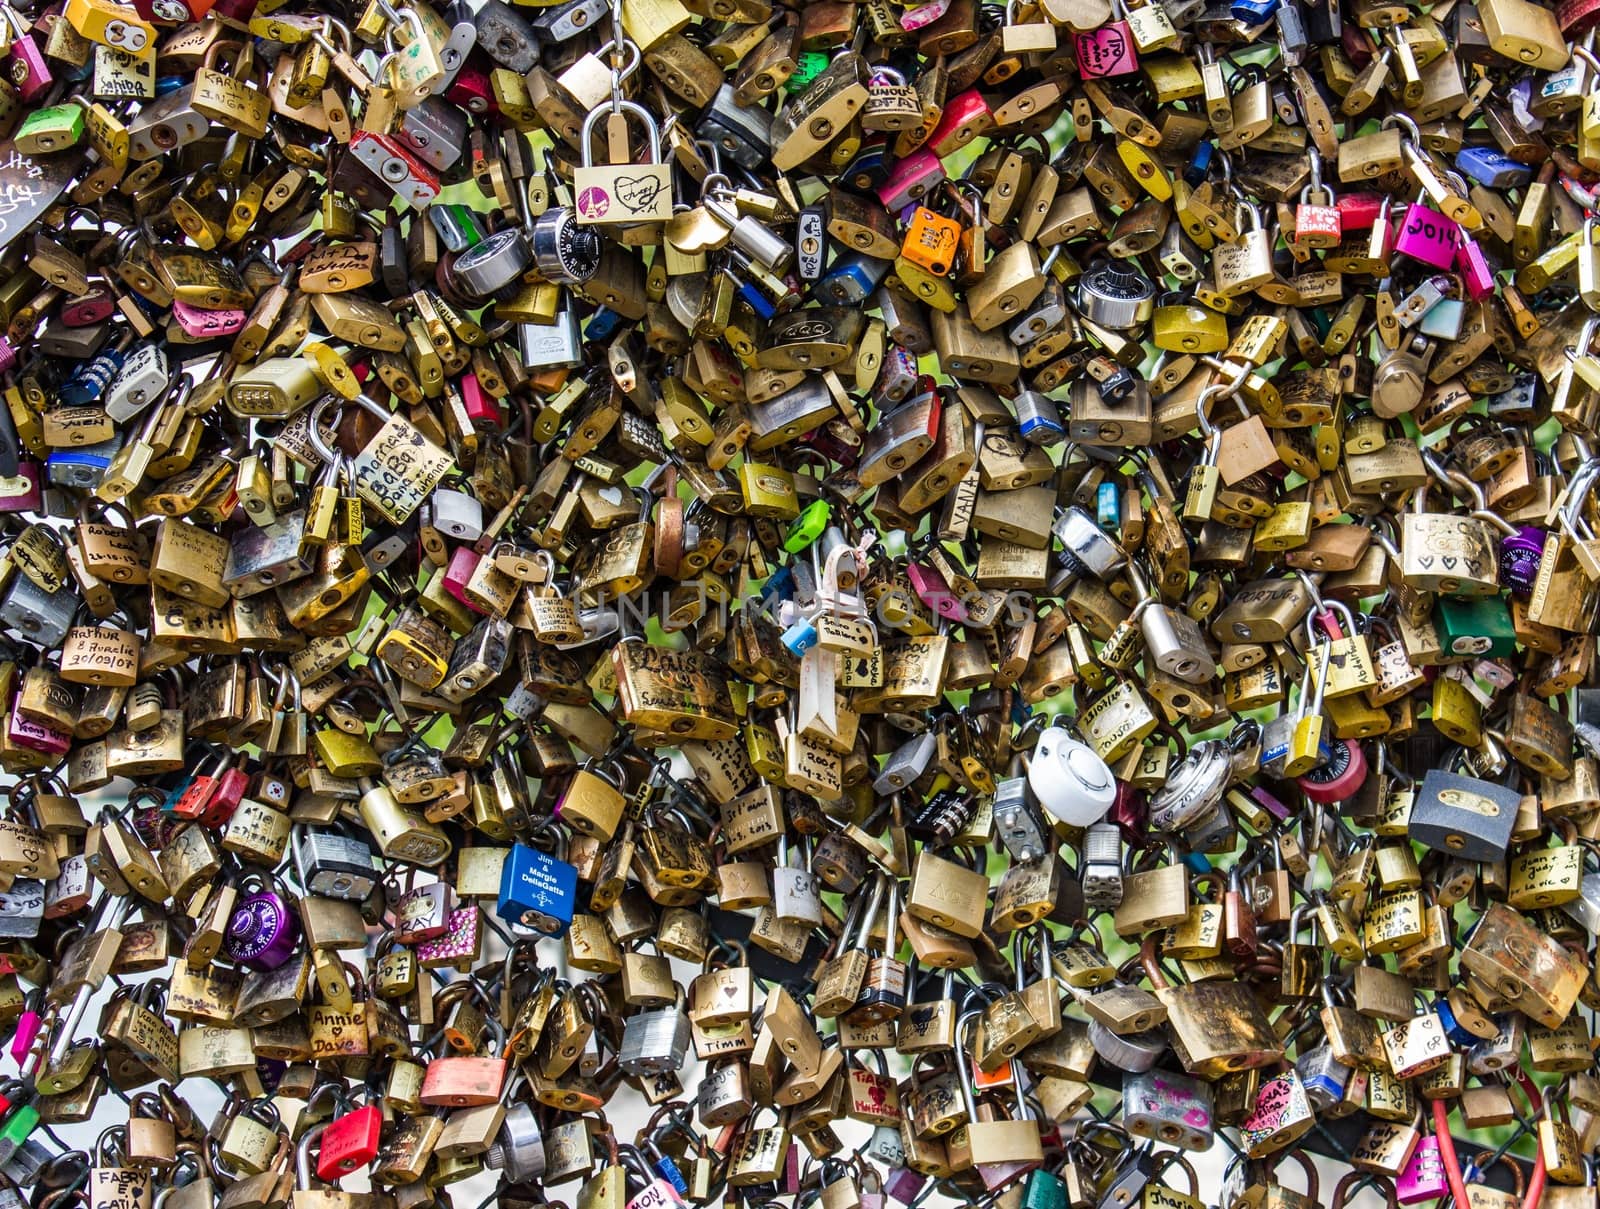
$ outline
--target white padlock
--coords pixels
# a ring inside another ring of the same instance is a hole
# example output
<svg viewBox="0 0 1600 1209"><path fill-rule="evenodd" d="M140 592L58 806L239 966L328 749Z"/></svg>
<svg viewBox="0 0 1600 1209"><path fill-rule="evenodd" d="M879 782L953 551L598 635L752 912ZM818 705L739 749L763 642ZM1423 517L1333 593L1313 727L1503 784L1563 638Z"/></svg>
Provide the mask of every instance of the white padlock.
<svg viewBox="0 0 1600 1209"><path fill-rule="evenodd" d="M1036 744L1028 770L1028 784L1041 805L1055 817L1072 826L1085 827L1102 819L1115 801L1116 781L1107 764L1088 746L1074 737L1064 727L1050 726L1042 732Z"/></svg>

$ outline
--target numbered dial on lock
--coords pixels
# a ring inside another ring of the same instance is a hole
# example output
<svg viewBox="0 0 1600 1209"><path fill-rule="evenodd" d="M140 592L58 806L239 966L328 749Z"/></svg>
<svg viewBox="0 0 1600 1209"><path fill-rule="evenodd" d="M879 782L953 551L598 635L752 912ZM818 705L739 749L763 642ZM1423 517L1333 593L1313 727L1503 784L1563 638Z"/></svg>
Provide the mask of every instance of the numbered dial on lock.
<svg viewBox="0 0 1600 1209"><path fill-rule="evenodd" d="M1140 273L1107 264L1092 268L1081 276L1077 289L1078 307L1085 317L1103 326L1119 330L1131 329L1149 320L1154 311L1155 285Z"/></svg>
<svg viewBox="0 0 1600 1209"><path fill-rule="evenodd" d="M1116 781L1108 766L1093 750L1060 727L1050 727L1039 737L1029 766L1028 784L1041 805L1053 816L1072 826L1083 827L1099 821L1111 807L1116 797Z"/></svg>
<svg viewBox="0 0 1600 1209"><path fill-rule="evenodd" d="M1231 756L1227 744L1220 740L1206 740L1194 746L1184 760L1169 775L1165 784L1152 795L1150 801L1150 824L1153 829L1171 832L1185 827L1203 814L1220 799L1227 785L1231 768Z"/></svg>

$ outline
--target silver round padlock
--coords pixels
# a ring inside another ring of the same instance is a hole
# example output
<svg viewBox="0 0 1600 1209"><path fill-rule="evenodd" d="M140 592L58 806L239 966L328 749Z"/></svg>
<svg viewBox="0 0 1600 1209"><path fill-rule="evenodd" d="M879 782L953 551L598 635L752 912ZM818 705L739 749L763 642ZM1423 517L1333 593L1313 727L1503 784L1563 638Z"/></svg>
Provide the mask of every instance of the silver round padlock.
<svg viewBox="0 0 1600 1209"><path fill-rule="evenodd" d="M1231 749L1226 741L1212 739L1198 743L1178 766L1169 773L1166 783L1153 793L1149 803L1151 828L1171 832L1186 827L1220 800L1230 777L1232 766Z"/></svg>

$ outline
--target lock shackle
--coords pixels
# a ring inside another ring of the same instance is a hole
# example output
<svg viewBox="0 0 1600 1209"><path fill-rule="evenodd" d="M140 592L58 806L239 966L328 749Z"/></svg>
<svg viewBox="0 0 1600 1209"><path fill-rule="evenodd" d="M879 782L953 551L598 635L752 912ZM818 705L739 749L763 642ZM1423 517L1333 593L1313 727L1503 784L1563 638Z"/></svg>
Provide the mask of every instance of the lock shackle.
<svg viewBox="0 0 1600 1209"><path fill-rule="evenodd" d="M655 119L646 108L636 102L624 100L618 101L614 100L609 112L630 115L638 119L647 131L651 158L646 163L657 164L661 162L660 131ZM608 112L604 107L595 107L585 118L580 137L582 145L582 163L584 167L594 167L592 137L596 122Z"/></svg>

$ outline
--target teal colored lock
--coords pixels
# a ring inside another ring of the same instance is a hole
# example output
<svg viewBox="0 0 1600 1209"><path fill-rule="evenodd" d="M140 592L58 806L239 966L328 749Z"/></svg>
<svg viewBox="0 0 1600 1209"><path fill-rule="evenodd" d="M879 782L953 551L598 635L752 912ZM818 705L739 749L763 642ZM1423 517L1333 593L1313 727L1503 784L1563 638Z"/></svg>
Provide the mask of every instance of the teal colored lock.
<svg viewBox="0 0 1600 1209"><path fill-rule="evenodd" d="M1023 1209L1067 1209L1066 1189L1063 1180L1051 1172L1041 1169L1036 1169L1029 1174L1024 1190L1022 1205Z"/></svg>
<svg viewBox="0 0 1600 1209"><path fill-rule="evenodd" d="M807 506L791 524L783 543L785 550L792 554L798 553L813 544L825 530L830 517L830 506L825 500L817 499Z"/></svg>
<svg viewBox="0 0 1600 1209"><path fill-rule="evenodd" d="M1503 600L1495 595L1468 599L1443 598L1438 601L1433 620L1445 653L1456 655L1477 655L1495 657L1514 653L1516 635L1510 615Z"/></svg>

